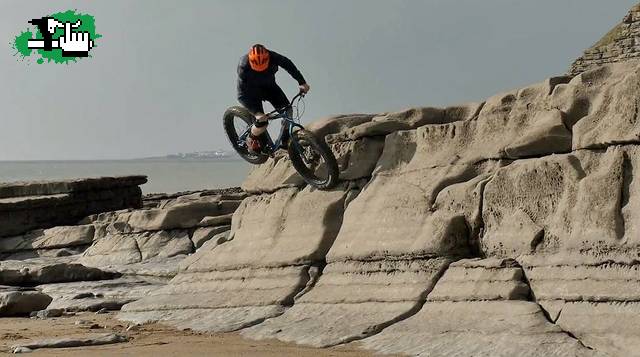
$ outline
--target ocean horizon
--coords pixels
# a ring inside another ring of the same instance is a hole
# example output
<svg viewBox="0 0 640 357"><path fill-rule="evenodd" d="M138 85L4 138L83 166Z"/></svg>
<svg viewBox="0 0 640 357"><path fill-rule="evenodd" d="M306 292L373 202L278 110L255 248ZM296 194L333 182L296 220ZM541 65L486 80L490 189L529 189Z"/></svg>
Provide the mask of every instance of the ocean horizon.
<svg viewBox="0 0 640 357"><path fill-rule="evenodd" d="M190 160L166 158L162 159L99 160L53 160L31 161L0 161L0 183L23 181L35 181L69 179L108 176L143 175L148 176L148 183L142 186L143 194L156 193L172 193L186 191L222 188L240 186L250 169L251 165L242 160Z"/></svg>

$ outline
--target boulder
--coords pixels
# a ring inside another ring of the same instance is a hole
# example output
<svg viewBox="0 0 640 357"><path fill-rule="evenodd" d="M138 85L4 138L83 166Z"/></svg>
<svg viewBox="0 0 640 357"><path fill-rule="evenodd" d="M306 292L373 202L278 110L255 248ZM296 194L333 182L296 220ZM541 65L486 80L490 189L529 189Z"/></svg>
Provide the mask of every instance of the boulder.
<svg viewBox="0 0 640 357"><path fill-rule="evenodd" d="M32 350L48 348L66 348L88 346L95 346L119 343L127 342L129 338L125 336L111 333L106 334L89 334L78 336L60 338L52 339L38 340L20 343L11 347L12 351L26 350L30 352Z"/></svg>
<svg viewBox="0 0 640 357"><path fill-rule="evenodd" d="M96 267L105 267L117 265L124 265L143 262L155 257L163 257L167 258L179 255L192 253L194 251L193 244L190 239L187 231L181 230L173 230L171 231L161 231L127 234L121 234L109 235L96 241L92 246L87 249L79 260L83 264Z"/></svg>
<svg viewBox="0 0 640 357"><path fill-rule="evenodd" d="M231 229L231 225L222 226L206 227L196 229L193 234L191 238L195 249L199 249L205 242Z"/></svg>
<svg viewBox="0 0 640 357"><path fill-rule="evenodd" d="M31 313L31 317L35 317L39 319L45 319L59 317L63 316L64 312L64 310L60 309L47 309L43 310L35 311Z"/></svg>
<svg viewBox="0 0 640 357"><path fill-rule="evenodd" d="M67 311L98 311L102 309L113 310L118 310L125 304L137 300L166 285L167 279L149 277L127 276L118 279L87 282L75 282L40 285L38 288L53 299L48 307L50 309L61 309Z"/></svg>
<svg viewBox="0 0 640 357"><path fill-rule="evenodd" d="M0 253L9 253L32 250L47 249L55 249L90 245L93 241L95 229L93 225L83 225L79 226L61 226L43 230L39 230L33 231L21 236L0 238Z"/></svg>
<svg viewBox="0 0 640 357"><path fill-rule="evenodd" d="M0 286L0 317L13 316L28 316L31 312L45 309L50 303L52 299L49 295L32 289L24 289Z"/></svg>
<svg viewBox="0 0 640 357"><path fill-rule="evenodd" d="M119 275L95 268L85 266L76 262L77 257L51 258L40 257L21 261L0 261L0 284L22 286L26 285L43 284L61 282L86 281L111 279Z"/></svg>

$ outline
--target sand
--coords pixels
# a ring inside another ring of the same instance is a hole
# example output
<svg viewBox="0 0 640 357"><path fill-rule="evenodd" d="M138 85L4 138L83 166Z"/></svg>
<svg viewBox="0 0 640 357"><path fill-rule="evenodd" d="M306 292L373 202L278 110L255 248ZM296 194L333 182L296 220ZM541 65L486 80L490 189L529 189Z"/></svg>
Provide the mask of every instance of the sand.
<svg viewBox="0 0 640 357"><path fill-rule="evenodd" d="M115 319L114 314L81 313L76 315L50 319L6 318L0 319L0 355L9 355L11 346L27 340L87 335L89 333L118 333L130 337L129 342L100 346L36 350L29 355L65 356L160 356L164 357L197 355L202 356L262 356L285 357L289 356L350 357L374 356L371 353L349 346L326 349L319 349L274 341L255 341L246 339L235 333L211 334L188 331L178 331L172 328L158 324L149 324L135 327L127 331L128 324Z"/></svg>

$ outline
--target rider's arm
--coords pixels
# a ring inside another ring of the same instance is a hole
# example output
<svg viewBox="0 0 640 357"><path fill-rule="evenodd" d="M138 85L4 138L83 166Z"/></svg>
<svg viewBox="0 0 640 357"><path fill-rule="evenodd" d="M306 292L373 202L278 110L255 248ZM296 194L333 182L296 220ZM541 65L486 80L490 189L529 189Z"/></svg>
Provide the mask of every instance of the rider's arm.
<svg viewBox="0 0 640 357"><path fill-rule="evenodd" d="M242 57L241 58L237 67L237 72L238 78L240 82L244 82L246 80L249 69L248 59L246 55Z"/></svg>
<svg viewBox="0 0 640 357"><path fill-rule="evenodd" d="M300 85L306 84L306 81L301 73L290 59L273 51L270 51L270 55L272 60L274 60L276 64L286 70L298 83Z"/></svg>

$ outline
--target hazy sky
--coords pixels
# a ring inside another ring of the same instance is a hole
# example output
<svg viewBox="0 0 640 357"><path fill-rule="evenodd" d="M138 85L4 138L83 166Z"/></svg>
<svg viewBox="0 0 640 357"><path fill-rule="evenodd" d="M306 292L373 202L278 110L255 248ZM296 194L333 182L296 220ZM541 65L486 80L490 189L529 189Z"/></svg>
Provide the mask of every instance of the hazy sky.
<svg viewBox="0 0 640 357"><path fill-rule="evenodd" d="M260 42L294 60L313 88L306 102L305 121L339 113L392 111L413 106L440 106L467 101L478 101L502 91L532 83L565 72L573 59L615 25L637 0L427 0L423 1L357 0L287 1L282 0L174 1L50 1L0 0L0 31L4 46L0 46L0 109L0 160L132 158L229 147L222 131L221 115L228 106L236 105L235 86L237 61L253 42ZM27 20L70 9L95 15L97 32L103 35L90 57L72 65L37 64L33 61L18 61L9 44L17 34L29 27ZM295 94L296 83L281 69L277 78L288 94Z"/></svg>

